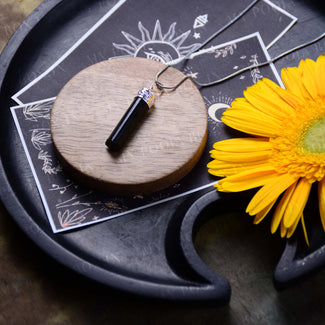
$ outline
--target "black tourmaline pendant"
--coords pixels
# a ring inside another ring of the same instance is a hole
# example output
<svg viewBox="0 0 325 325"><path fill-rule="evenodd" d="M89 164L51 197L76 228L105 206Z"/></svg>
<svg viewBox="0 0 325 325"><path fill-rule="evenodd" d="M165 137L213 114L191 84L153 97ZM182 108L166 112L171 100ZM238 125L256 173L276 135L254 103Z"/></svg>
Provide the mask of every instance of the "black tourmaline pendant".
<svg viewBox="0 0 325 325"><path fill-rule="evenodd" d="M142 88L138 93L134 100L109 137L106 141L106 146L112 151L116 151L120 150L123 145L126 141L132 132L141 121L143 117L153 104L154 100L154 96L151 90L147 88Z"/></svg>

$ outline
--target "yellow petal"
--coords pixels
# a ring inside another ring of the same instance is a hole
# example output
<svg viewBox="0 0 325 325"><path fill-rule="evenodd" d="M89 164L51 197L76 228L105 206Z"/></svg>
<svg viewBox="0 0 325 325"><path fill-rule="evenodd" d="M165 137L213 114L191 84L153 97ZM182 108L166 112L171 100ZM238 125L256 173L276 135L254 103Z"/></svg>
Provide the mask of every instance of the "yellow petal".
<svg viewBox="0 0 325 325"><path fill-rule="evenodd" d="M305 240L308 246L309 246L309 241L306 228L303 214L302 213L301 220L302 226L304 234Z"/></svg>
<svg viewBox="0 0 325 325"><path fill-rule="evenodd" d="M269 79L265 78L266 79L263 79L266 85L278 94L286 104L284 104L281 108L282 111L286 113L287 117L288 116L293 113L294 113L295 109L294 109L301 101L301 99L292 93L287 91L279 86Z"/></svg>
<svg viewBox="0 0 325 325"><path fill-rule="evenodd" d="M218 160L219 159L214 159L208 163L207 167L213 169L222 169L235 168L244 166L247 170L247 168L252 168L256 167L262 163L258 162L245 162L236 164L236 163ZM263 164L264 166L264 161Z"/></svg>
<svg viewBox="0 0 325 325"><path fill-rule="evenodd" d="M300 217L303 212L305 206L307 202L312 184L307 180L303 177L298 183L290 200L284 214L283 219L284 225L286 228L290 228L296 221L296 219Z"/></svg>
<svg viewBox="0 0 325 325"><path fill-rule="evenodd" d="M230 176L235 174L237 173L232 171L234 170L231 168L227 169L221 169L223 170L215 169L208 169L208 173L209 173L214 176L221 177L225 177Z"/></svg>
<svg viewBox="0 0 325 325"><path fill-rule="evenodd" d="M207 166L208 168L213 169L219 169L230 168L234 166L234 164L232 163L221 161L215 159L211 161L207 164Z"/></svg>
<svg viewBox="0 0 325 325"><path fill-rule="evenodd" d="M266 150L268 151L263 151L235 153L231 152L219 151L214 152L211 156L216 159L223 161L238 163L243 162L266 161L265 160L269 159L272 152L271 150Z"/></svg>
<svg viewBox="0 0 325 325"><path fill-rule="evenodd" d="M280 225L280 232L281 238L284 238L286 236L287 232L288 229L284 226L283 222L283 218Z"/></svg>
<svg viewBox="0 0 325 325"><path fill-rule="evenodd" d="M258 167L250 170L246 170L238 174L230 176L224 179L220 180L217 187L219 191L230 192L237 192L262 186L268 182L275 177L274 174L275 172L273 166L267 165L268 166Z"/></svg>
<svg viewBox="0 0 325 325"><path fill-rule="evenodd" d="M294 233L299 222L300 219L302 226L305 239L306 242L309 247L309 241L306 228L303 214L299 217L298 217L294 224L289 228L286 228L283 224L283 222L281 222L281 231L283 231L283 234L286 230L286 235L285 233L284 236L280 235L283 237L285 236L288 238L290 238L293 234Z"/></svg>
<svg viewBox="0 0 325 325"><path fill-rule="evenodd" d="M274 118L280 119L287 116L288 112L292 111L292 108L278 95L276 87L281 88L275 84L271 87L268 86L268 79L264 78L258 82L254 85L248 88L244 93L246 99L257 109L264 113L269 115Z"/></svg>
<svg viewBox="0 0 325 325"><path fill-rule="evenodd" d="M229 139L217 142L214 144L213 148L217 150L232 152L247 152L265 150L271 149L272 147L268 139L269 138L232 138L234 139Z"/></svg>
<svg viewBox="0 0 325 325"><path fill-rule="evenodd" d="M316 99L317 97L317 90L316 86L315 77L316 62L310 59L305 59L307 60L302 60L299 65L299 69L301 69L302 73L302 80L305 88L308 92L311 98Z"/></svg>
<svg viewBox="0 0 325 325"><path fill-rule="evenodd" d="M258 108L253 105L245 98L238 98L232 102L231 107L226 110L223 114L223 115L227 115L231 112L240 113L248 113L252 116L256 115L256 118L258 118L263 121L268 120L270 120L275 123L279 123L281 121L281 117L277 114L273 115L270 115L266 110L262 110ZM246 92L250 93L250 87L244 92ZM266 95L265 98L267 98Z"/></svg>
<svg viewBox="0 0 325 325"><path fill-rule="evenodd" d="M302 215L299 217L298 217L290 228L288 228L286 236L288 238L290 238L293 234L294 233L299 222L299 220L301 220Z"/></svg>
<svg viewBox="0 0 325 325"><path fill-rule="evenodd" d="M317 92L321 99L322 98L324 101L325 97L325 72L324 74L325 68L325 57L324 55L320 55L322 56L319 56L316 62L316 67L315 76Z"/></svg>
<svg viewBox="0 0 325 325"><path fill-rule="evenodd" d="M238 174L247 170L263 166L267 165L265 163L257 162L253 162L237 163L239 164L226 162L222 161L214 160L207 165L209 173L213 175L222 177L231 175Z"/></svg>
<svg viewBox="0 0 325 325"><path fill-rule="evenodd" d="M221 120L227 125L233 128L246 133L258 136L265 137L273 137L279 134L279 122L267 117L265 114L261 114L256 112L252 112L239 110L233 110L230 108L225 111Z"/></svg>
<svg viewBox="0 0 325 325"><path fill-rule="evenodd" d="M302 82L302 75L301 70L295 67L290 67L281 70L281 77L286 89L294 93L294 94L302 99L307 100L311 99L310 95L309 94L305 88Z"/></svg>
<svg viewBox="0 0 325 325"><path fill-rule="evenodd" d="M273 201L278 198L280 194L284 191L296 181L298 177L288 174L281 174L283 175L278 175L264 185L254 196L250 202L246 210L250 215L254 215L258 213Z"/></svg>
<svg viewBox="0 0 325 325"><path fill-rule="evenodd" d="M318 196L319 208L321 220L323 226L324 232L325 230L325 178L318 183Z"/></svg>
<svg viewBox="0 0 325 325"><path fill-rule="evenodd" d="M260 223L265 217L271 209L275 203L276 201L276 199L272 202L257 214L254 219L253 223L256 224Z"/></svg>
<svg viewBox="0 0 325 325"><path fill-rule="evenodd" d="M248 109L250 110L255 108L248 102L246 98L239 97L241 98L237 98L231 103L231 107L234 108L247 110Z"/></svg>
<svg viewBox="0 0 325 325"><path fill-rule="evenodd" d="M279 203L277 206L272 219L271 226L271 232L272 234L275 233L278 228L283 217L284 212L292 195L295 188L297 182L295 182L286 190Z"/></svg>
<svg viewBox="0 0 325 325"><path fill-rule="evenodd" d="M275 125L276 125L281 122L281 120L277 118L272 117L258 110L254 109L244 109L232 107L229 107L223 114L223 116L234 117L241 118L245 118L246 115L250 115L248 116L255 121L259 121L259 123L264 123L269 122Z"/></svg>
<svg viewBox="0 0 325 325"><path fill-rule="evenodd" d="M294 114L295 110L298 105L303 105L304 101L293 93L281 88L282 89L278 90L279 95L281 96L284 101L286 101L291 108L291 111L287 113L289 117L291 114Z"/></svg>

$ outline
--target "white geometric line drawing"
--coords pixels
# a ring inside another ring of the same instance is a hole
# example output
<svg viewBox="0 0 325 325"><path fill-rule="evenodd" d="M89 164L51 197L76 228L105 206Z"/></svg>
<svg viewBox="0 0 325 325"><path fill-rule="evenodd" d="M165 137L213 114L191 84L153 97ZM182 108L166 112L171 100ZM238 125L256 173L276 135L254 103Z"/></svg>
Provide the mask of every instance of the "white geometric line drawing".
<svg viewBox="0 0 325 325"><path fill-rule="evenodd" d="M60 194L64 194L69 188L73 186L76 190L79 186L80 185L73 183L75 182L72 182L68 179L66 180L69 184L65 186L61 186L57 184L52 184L52 187L48 190L51 191L59 191Z"/></svg>
<svg viewBox="0 0 325 325"><path fill-rule="evenodd" d="M195 32L193 35L193 36L195 39L199 39L201 37L200 33Z"/></svg>
<svg viewBox="0 0 325 325"><path fill-rule="evenodd" d="M64 228L69 227L75 225L81 224L86 218L85 216L90 213L93 209L91 208L86 208L88 209L80 210L82 211L76 210L72 212L68 209L63 212L65 213L61 213L61 211L58 212L58 217L61 227Z"/></svg>
<svg viewBox="0 0 325 325"><path fill-rule="evenodd" d="M53 167L52 164L53 164L52 157L47 151L41 150L40 150L38 155L38 159L43 161L42 171L46 174L50 174L51 175L56 174L62 171L62 168L60 164L57 165L59 166Z"/></svg>
<svg viewBox="0 0 325 325"><path fill-rule="evenodd" d="M233 98L227 96L227 95L219 93L219 95L215 96L213 96L209 99L205 97L204 97L206 104L208 108L208 114L209 118L218 123L222 123L221 118L223 111L224 111L228 108L229 108L233 100Z"/></svg>
<svg viewBox="0 0 325 325"><path fill-rule="evenodd" d="M201 15L197 17L196 18L194 22L193 27L194 29L202 27L204 27L208 21L208 14L204 14L206 15Z"/></svg>
<svg viewBox="0 0 325 325"><path fill-rule="evenodd" d="M263 78L263 76L258 68L255 68L251 70L251 75L254 84L259 80ZM258 63L258 55L256 54L252 55L251 54L251 59L249 60L252 64L253 65L257 65Z"/></svg>
<svg viewBox="0 0 325 325"><path fill-rule="evenodd" d="M194 72L192 71L192 67L188 67L190 66L184 68L183 73L187 76L192 79L197 79L199 72Z"/></svg>
<svg viewBox="0 0 325 325"><path fill-rule="evenodd" d="M56 209L69 208L67 207L82 206L86 207L99 206L99 211L107 211L109 210L115 212L119 212L126 211L128 208L122 204L122 205L117 202L111 201L103 201L99 200L92 202L88 201L84 201L82 200L94 193L91 191L87 192L89 193L81 194L82 195L74 194L71 198L64 201L56 204ZM52 184L52 191L56 190L60 190L60 194L66 193L64 192L71 186L75 187L75 184L72 183L65 187L61 187L58 185Z"/></svg>
<svg viewBox="0 0 325 325"><path fill-rule="evenodd" d="M51 139L50 129L46 128L38 128L40 129L36 129L32 130L32 132L31 141L35 149L39 150L40 151L41 150L41 146L45 146L51 143L52 143L52 137Z"/></svg>
<svg viewBox="0 0 325 325"><path fill-rule="evenodd" d="M56 204L56 208L58 209L68 207L80 205L82 205L90 207L91 205L91 203L87 202L80 202L79 198L80 199L81 199L91 195L94 192L90 191L89 192L81 195L75 194L74 193L73 197L65 201Z"/></svg>
<svg viewBox="0 0 325 325"><path fill-rule="evenodd" d="M223 123L222 122L217 116L217 112L222 111L223 111L231 106L227 105L229 104L221 103L216 103L212 105L208 108L208 113L210 118L211 118L215 121L219 123Z"/></svg>
<svg viewBox="0 0 325 325"><path fill-rule="evenodd" d="M118 203L113 201L110 201L103 204L109 209L117 211L126 211L128 207L122 206Z"/></svg>
<svg viewBox="0 0 325 325"><path fill-rule="evenodd" d="M215 54L215 58L221 57L220 56L224 58L229 54L229 55L233 55L235 50L236 48L237 50L237 44L235 43L233 44L231 44L225 47L220 49L216 49L213 51Z"/></svg>
<svg viewBox="0 0 325 325"><path fill-rule="evenodd" d="M149 30L143 26L140 20L138 23L138 28L142 37L134 36L124 31L121 32L129 44L119 44L113 43L113 46L131 56L138 57L143 57L166 63L184 56L200 45L199 43L192 44L187 46L182 46L191 32L191 29L176 37L176 29L175 31L176 22L174 22L170 25L167 33L163 34L159 19L156 21L155 26L151 36Z"/></svg>
<svg viewBox="0 0 325 325"><path fill-rule="evenodd" d="M193 72L186 75L192 79L197 79L198 73L198 72L193 73L195 72Z"/></svg>
<svg viewBox="0 0 325 325"><path fill-rule="evenodd" d="M143 52L146 54L146 58L159 62L163 62L165 63L169 62L173 60L173 59L169 52L165 53L161 51L158 51L157 54L152 53L148 52Z"/></svg>
<svg viewBox="0 0 325 325"><path fill-rule="evenodd" d="M43 118L49 120L50 120L50 116L51 110L53 103L53 101L47 101L47 102L32 104L34 105L28 105L23 108L23 113L25 117L25 119L30 121L37 122L39 118Z"/></svg>

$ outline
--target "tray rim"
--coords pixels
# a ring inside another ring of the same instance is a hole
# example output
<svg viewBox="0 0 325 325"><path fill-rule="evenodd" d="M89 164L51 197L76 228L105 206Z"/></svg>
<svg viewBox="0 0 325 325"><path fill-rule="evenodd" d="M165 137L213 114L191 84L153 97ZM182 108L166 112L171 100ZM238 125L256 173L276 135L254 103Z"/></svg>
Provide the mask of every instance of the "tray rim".
<svg viewBox="0 0 325 325"><path fill-rule="evenodd" d="M48 234L38 225L24 207L17 196L14 188L10 182L3 164L3 157L0 155L0 199L4 207L16 223L31 240L44 251L55 260L70 269L77 272L86 278L109 286L109 287L124 291L131 294L137 293L151 298L194 301L210 301L216 299L216 293L213 281L208 285L200 292L193 290L192 295L181 294L169 286L170 290L163 292L159 284L137 278L132 278L114 273L97 265L93 265L72 252L59 243L54 239L54 235ZM57 6L68 0L44 0L44 2L31 13L18 28L10 39L0 55L0 91L2 92L3 83L6 78L8 70L17 52L26 38L44 17L48 14ZM282 264L287 261L287 254L292 252L289 248L296 249L296 244L287 241L286 247L278 266L276 267L275 282L287 282L288 278L282 277L280 268ZM321 262L319 259L311 261L306 258L305 262L309 261L311 268L318 266L325 261L324 256ZM298 273L294 275L299 279L302 275ZM33 232L28 231L32 226ZM199 258L199 256L194 256L193 259ZM198 265L194 265L197 271ZM106 278L109 273L109 280ZM37 232L37 238L34 237Z"/></svg>
<svg viewBox="0 0 325 325"><path fill-rule="evenodd" d="M215 277L199 284L194 282L182 285L165 284L139 278L130 277L126 275L115 273L109 270L89 262L60 244L55 238L59 234L47 234L27 211L15 192L14 188L10 182L3 164L3 157L0 155L0 200L5 209L24 233L41 249L53 259L69 269L78 273L88 279L100 284L103 284L113 289L130 294L149 298L178 301L206 302L219 300L223 304L227 301L218 290L218 281L219 277L215 272ZM26 38L44 17L49 14L54 8L67 0L43 0L45 1L29 15L18 28L12 36L3 50L0 56L0 91L2 91L3 83L7 76L8 71L14 57Z"/></svg>

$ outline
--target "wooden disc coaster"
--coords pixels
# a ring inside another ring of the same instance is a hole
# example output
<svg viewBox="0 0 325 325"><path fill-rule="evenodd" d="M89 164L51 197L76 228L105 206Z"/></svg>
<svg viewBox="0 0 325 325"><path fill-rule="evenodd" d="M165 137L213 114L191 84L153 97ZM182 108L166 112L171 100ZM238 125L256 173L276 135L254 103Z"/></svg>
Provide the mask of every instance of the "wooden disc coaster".
<svg viewBox="0 0 325 325"><path fill-rule="evenodd" d="M207 137L207 113L202 96L192 81L188 79L175 90L157 96L153 107L148 112L142 122L119 152L110 152L105 145L106 140L121 118L141 88L151 86L158 71L165 65L161 63L143 58L124 57L100 62L85 69L72 78L63 88L56 99L51 113L51 131L54 144L63 167L79 182L98 190L120 195L132 195L153 192L167 187L177 182L193 168L203 152ZM174 85L185 75L174 68L169 68L159 79L163 84Z"/></svg>

